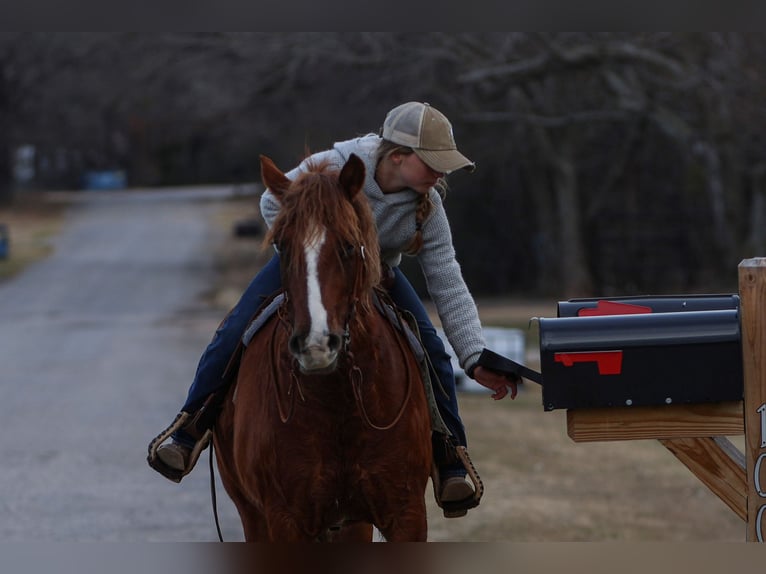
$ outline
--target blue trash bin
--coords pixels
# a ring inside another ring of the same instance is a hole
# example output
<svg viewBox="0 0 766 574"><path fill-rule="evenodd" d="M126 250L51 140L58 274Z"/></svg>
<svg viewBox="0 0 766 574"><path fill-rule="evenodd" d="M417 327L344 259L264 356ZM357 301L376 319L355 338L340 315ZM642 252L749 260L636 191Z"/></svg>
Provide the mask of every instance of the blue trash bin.
<svg viewBox="0 0 766 574"><path fill-rule="evenodd" d="M0 259L7 259L9 255L9 238L8 227L4 224L0 224Z"/></svg>

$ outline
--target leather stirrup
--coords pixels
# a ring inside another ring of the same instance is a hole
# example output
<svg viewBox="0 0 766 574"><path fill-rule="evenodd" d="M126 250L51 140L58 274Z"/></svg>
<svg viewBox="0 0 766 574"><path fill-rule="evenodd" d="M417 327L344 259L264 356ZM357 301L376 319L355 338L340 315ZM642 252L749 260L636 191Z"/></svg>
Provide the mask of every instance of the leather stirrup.
<svg viewBox="0 0 766 574"><path fill-rule="evenodd" d="M479 505L484 492L484 485L476 469L471 460L466 447L459 445L455 447L455 454L465 468L467 474L474 486L474 495L463 500L446 502L441 500L441 481L439 469L435 463L432 466L431 476L435 499L437 504L443 511L446 518L458 517L465 515L465 511L472 509Z"/></svg>

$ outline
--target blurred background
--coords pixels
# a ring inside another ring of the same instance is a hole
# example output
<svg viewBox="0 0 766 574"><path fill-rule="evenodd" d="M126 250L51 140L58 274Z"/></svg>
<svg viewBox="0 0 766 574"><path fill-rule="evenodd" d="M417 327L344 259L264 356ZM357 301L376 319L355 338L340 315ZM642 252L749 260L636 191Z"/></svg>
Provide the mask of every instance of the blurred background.
<svg viewBox="0 0 766 574"><path fill-rule="evenodd" d="M258 154L270 155L285 170L295 165L307 151L318 151L338 140L378 130L388 109L406 100L428 101L451 118L459 148L479 165L475 174L453 174L446 203L460 262L473 293L484 296L580 296L735 290L738 261L766 252L766 75L766 37L760 33L529 33L525 32L323 33L17 33L0 33L0 201L6 204L39 191L259 182Z"/></svg>

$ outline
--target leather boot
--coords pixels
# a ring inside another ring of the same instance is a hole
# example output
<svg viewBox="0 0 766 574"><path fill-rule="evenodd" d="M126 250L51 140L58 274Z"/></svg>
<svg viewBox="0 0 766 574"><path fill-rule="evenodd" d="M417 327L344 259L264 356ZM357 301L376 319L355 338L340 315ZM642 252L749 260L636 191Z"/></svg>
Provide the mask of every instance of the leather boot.
<svg viewBox="0 0 766 574"><path fill-rule="evenodd" d="M215 408L210 408L214 405L215 395L210 395L199 409L194 412L181 411L171 425L149 443L147 462L154 469L167 478L177 483L193 469L201 453L208 445L212 437L212 428L217 413ZM169 444L163 444L166 440L177 433L189 438L189 443L185 444L173 439Z"/></svg>
<svg viewBox="0 0 766 574"><path fill-rule="evenodd" d="M434 462L432 470L432 480L436 502L446 518L453 518L465 516L468 510L477 506L483 494L483 485L472 463L465 447L459 446L453 438L439 433L434 433L432 442ZM471 482L466 479L466 474L470 474Z"/></svg>

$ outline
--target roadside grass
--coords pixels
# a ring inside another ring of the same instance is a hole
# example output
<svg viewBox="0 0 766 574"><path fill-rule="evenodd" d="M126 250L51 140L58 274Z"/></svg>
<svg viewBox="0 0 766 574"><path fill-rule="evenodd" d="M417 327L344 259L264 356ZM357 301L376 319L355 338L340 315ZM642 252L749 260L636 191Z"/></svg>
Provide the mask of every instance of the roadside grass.
<svg viewBox="0 0 766 574"><path fill-rule="evenodd" d="M68 205L67 201L53 195L44 193L28 193L20 196L9 206L0 207L0 224L6 225L8 233L8 257L0 260L0 281L6 280L16 275L29 265L50 255L54 248L51 240L61 228L65 211Z"/></svg>
<svg viewBox="0 0 766 574"><path fill-rule="evenodd" d="M226 312L236 304L247 285L271 256L271 249L262 247L263 234L238 237L233 230L238 221L255 219L261 221L257 196L235 196L224 201L214 217L213 224L222 231L225 239L214 247L214 262L217 278L206 298L210 304ZM262 229L267 228L263 222Z"/></svg>

